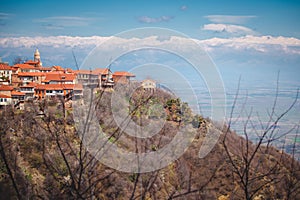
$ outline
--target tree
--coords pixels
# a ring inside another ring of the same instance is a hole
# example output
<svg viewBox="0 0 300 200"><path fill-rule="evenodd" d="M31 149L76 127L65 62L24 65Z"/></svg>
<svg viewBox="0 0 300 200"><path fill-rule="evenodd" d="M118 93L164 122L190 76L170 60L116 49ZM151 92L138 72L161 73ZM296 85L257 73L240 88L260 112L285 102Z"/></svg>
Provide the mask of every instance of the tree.
<svg viewBox="0 0 300 200"><path fill-rule="evenodd" d="M13 65L20 64L21 64L28 60L29 59L20 56L16 56L13 61Z"/></svg>
<svg viewBox="0 0 300 200"><path fill-rule="evenodd" d="M290 159L285 159L286 155L282 152L280 157L275 157L274 151L276 151L272 146L272 144L292 131L295 127L292 128L279 136L275 133L278 124L283 117L289 113L296 103L298 99L298 91L295 99L286 110L281 113L276 113L279 79L277 79L277 86L275 98L272 106L267 125L265 127L260 120L262 131L258 131L251 118L253 114L251 109L243 126L243 135L246 140L240 140L239 148L235 150L232 149L232 144L239 141L233 141L231 128L233 112L234 111L239 93L239 86L238 88L232 108L228 124L224 131L224 135L222 137L222 143L233 172L237 181L243 192L243 198L249 200L254 199L254 197L258 196L262 193L266 194L272 185L276 185L281 179L282 175L286 173L282 166L284 162L291 163L292 164L291 168L292 172L291 176L299 182L299 163L295 164L294 158ZM257 135L257 142L253 144L249 137L251 133ZM277 194L273 191L275 196L270 198L290 198L287 196L283 197L282 194ZM269 190L269 194L271 197L271 193ZM299 190L299 184L298 188L295 190Z"/></svg>

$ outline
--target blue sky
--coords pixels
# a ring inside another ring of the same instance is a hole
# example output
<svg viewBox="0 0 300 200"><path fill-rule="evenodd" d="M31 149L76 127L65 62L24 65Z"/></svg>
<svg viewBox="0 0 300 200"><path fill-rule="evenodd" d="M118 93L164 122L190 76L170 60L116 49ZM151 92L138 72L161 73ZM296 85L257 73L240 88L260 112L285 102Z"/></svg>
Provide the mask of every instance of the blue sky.
<svg viewBox="0 0 300 200"><path fill-rule="evenodd" d="M224 1L220 0L204 1L180 1L176 0L170 1L165 0L161 1L154 0L148 1L142 0L120 1L59 1L55 0L49 1L32 0L28 1L18 0L1 0L0 13L0 23L1 29L0 36L42 36L57 35L80 36L88 36L97 35L106 36L113 35L128 29L151 26L169 28L182 32L194 38L201 39L217 36L226 37L229 35L215 31L203 31L203 27L208 24L232 24L238 26L233 28L245 27L257 34L265 35L293 37L300 38L300 1L285 0L263 1L254 0L252 1Z"/></svg>

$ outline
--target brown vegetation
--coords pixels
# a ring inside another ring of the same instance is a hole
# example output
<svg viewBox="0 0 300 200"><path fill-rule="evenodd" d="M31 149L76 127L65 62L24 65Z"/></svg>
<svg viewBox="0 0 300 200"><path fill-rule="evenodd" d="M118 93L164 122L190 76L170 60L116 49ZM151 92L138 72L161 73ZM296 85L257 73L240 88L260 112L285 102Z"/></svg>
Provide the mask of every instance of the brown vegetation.
<svg viewBox="0 0 300 200"><path fill-rule="evenodd" d="M167 120L159 134L147 139L139 139L128 136L121 131L113 120L110 104L111 92L101 92L97 94L96 109L99 122L105 133L110 135L109 142L116 143L129 151L138 152L144 152L155 151L169 143L177 132L178 128L186 123L192 123L197 135L189 148L179 159L162 169L147 173L124 173L108 167L100 163L85 149L72 120L72 110L65 108L65 104L62 100L55 103L45 101L37 105L33 103L28 103L24 112L9 110L1 113L0 138L0 196L5 199L246 199L300 199L300 164L291 156L268 145L257 145L231 131L229 126L216 127L209 119L205 119L200 116L193 116L187 104L160 90L150 94L138 88L133 94L130 100L130 111L132 119L141 125L154 121L158 118L166 118ZM212 151L203 159L198 158L198 152L205 137L208 127L213 131L221 132L221 136ZM158 102L164 105L165 115L148 112L149 106ZM132 91L124 89L130 95Z"/></svg>

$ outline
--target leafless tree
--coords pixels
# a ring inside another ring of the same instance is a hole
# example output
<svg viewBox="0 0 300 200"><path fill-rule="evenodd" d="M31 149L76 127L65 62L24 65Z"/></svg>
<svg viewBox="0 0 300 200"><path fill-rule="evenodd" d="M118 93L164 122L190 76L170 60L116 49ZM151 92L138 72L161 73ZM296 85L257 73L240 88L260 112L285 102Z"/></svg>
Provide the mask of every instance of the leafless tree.
<svg viewBox="0 0 300 200"><path fill-rule="evenodd" d="M231 133L232 121L234 109L236 108L237 98L239 94L239 86L238 88L231 111L228 124L222 139L223 146L229 162L236 177L237 181L243 192L243 198L248 200L252 199L265 189L266 187L279 182L279 175L282 174L283 151L279 158L274 158L272 151L275 151L272 144L295 129L294 127L278 136L276 133L276 128L281 119L291 111L295 105L298 99L298 91L295 100L283 112L278 114L276 110L278 102L278 92L279 79L277 79L277 87L275 97L271 111L268 115L269 120L265 127L260 119L259 121L263 130L260 132L256 127L252 119L253 114L252 109L247 114L247 118L243 125L243 135L245 140L240 140L239 149L234 151L229 145L233 143ZM250 134L256 134L257 142L253 143L250 139ZM294 159L288 161L294 163ZM291 168L295 169L294 166Z"/></svg>

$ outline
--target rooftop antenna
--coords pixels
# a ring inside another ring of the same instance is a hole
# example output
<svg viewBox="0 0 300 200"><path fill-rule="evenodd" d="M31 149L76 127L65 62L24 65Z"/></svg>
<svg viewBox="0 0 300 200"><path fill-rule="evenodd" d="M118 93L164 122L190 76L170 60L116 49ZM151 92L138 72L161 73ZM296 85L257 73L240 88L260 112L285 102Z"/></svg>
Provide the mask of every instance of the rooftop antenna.
<svg viewBox="0 0 300 200"><path fill-rule="evenodd" d="M72 53L75 63L77 71L78 69L79 71L79 68L77 60L73 50L72 48Z"/></svg>
<svg viewBox="0 0 300 200"><path fill-rule="evenodd" d="M112 57L110 57L109 62L109 64L107 68L109 69L110 72L110 70L112 61Z"/></svg>

